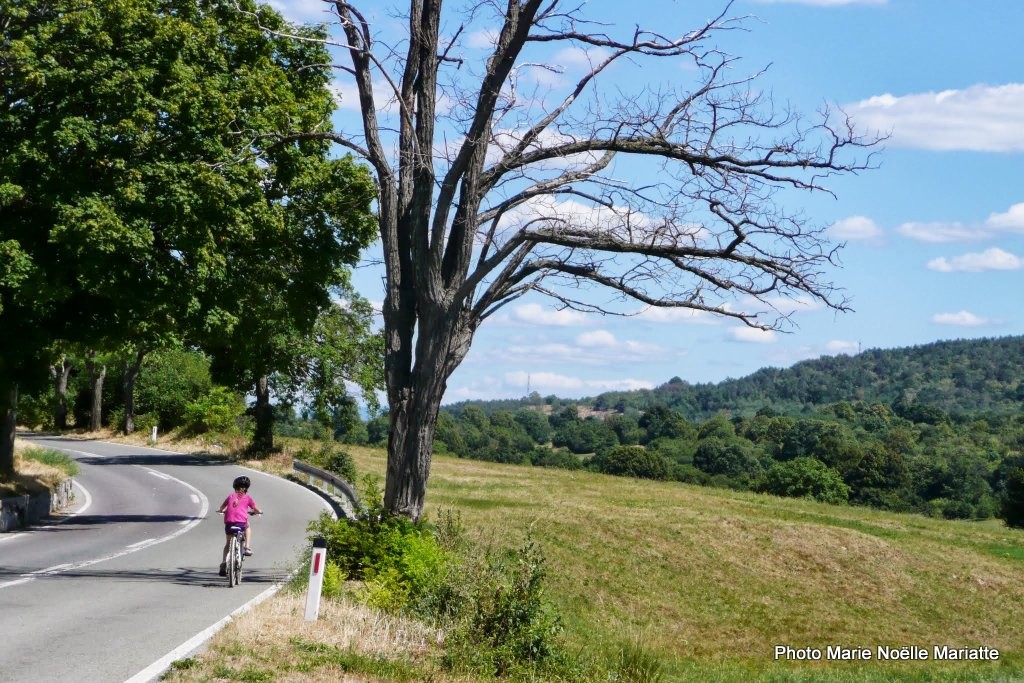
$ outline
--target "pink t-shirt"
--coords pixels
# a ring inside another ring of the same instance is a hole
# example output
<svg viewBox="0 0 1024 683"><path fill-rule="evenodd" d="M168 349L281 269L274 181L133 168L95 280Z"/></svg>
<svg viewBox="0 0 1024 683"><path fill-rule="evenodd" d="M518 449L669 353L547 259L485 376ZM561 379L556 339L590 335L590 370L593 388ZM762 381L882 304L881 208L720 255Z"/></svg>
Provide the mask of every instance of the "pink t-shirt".
<svg viewBox="0 0 1024 683"><path fill-rule="evenodd" d="M221 507L225 509L224 519L225 523L244 523L248 521L249 514L249 509L254 509L258 507L253 499L246 493L240 494L236 492L229 495L225 500Z"/></svg>

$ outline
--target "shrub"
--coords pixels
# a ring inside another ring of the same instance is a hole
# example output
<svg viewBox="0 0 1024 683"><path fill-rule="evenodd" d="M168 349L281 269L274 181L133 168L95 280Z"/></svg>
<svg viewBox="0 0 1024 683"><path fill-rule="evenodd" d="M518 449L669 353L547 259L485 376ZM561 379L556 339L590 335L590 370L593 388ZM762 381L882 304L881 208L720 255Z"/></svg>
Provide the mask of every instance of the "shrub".
<svg viewBox="0 0 1024 683"><path fill-rule="evenodd" d="M295 458L338 475L347 482L353 483L357 481L357 473L354 461L349 453L344 449L330 443L321 443L317 449L310 444L306 443L301 446L294 456Z"/></svg>
<svg viewBox="0 0 1024 683"><path fill-rule="evenodd" d="M213 432L229 434L237 434L239 430L237 419L243 414L245 408L243 398L226 387L220 386L214 386L207 394L198 400L188 404L185 410L184 425L187 430L196 433Z"/></svg>
<svg viewBox="0 0 1024 683"><path fill-rule="evenodd" d="M444 661L449 668L470 670L494 676L502 676L524 668L531 669L557 662L561 656L556 640L562 629L561 620L543 594L543 581L546 574L544 556L530 537L516 553L495 554L488 552L476 562L468 565L468 576L460 577L469 588L469 600L465 603L448 637Z"/></svg>
<svg viewBox="0 0 1024 683"><path fill-rule="evenodd" d="M529 460L533 466L550 467L572 470L583 469L583 462L579 457L565 450L548 448L544 446L537 446L529 454Z"/></svg>
<svg viewBox="0 0 1024 683"><path fill-rule="evenodd" d="M333 598L340 595L344 579L343 572L336 562L332 560L328 560L324 568L323 582L321 591L323 597L329 598Z"/></svg>
<svg viewBox="0 0 1024 683"><path fill-rule="evenodd" d="M623 476L628 476L647 479L663 480L668 477L669 464L666 458L658 452L648 450L640 446L618 446L598 454L591 459L590 464L591 468L601 473Z"/></svg>
<svg viewBox="0 0 1024 683"><path fill-rule="evenodd" d="M327 513L309 527L312 535L322 537L327 541L328 569L335 564L339 576L365 582L356 594L367 604L389 612L403 612L438 625L447 631L444 664L450 669L498 675L552 665L564 661L556 640L562 629L560 619L544 596L545 561L539 548L530 538L518 552L482 551L465 539L461 519L444 514L436 527L387 514L378 501L361 519L335 521ZM372 486L363 499L380 500Z"/></svg>
<svg viewBox="0 0 1024 683"><path fill-rule="evenodd" d="M755 486L756 491L781 496L801 498L808 497L822 502L838 504L847 502L850 490L838 471L811 457L799 457L789 461L774 463L761 478Z"/></svg>

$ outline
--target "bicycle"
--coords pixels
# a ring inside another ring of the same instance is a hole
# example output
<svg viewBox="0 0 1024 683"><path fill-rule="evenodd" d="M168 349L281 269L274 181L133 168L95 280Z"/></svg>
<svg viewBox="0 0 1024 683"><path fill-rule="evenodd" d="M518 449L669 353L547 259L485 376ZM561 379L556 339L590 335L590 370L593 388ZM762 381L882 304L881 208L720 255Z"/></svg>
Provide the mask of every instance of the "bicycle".
<svg viewBox="0 0 1024 683"><path fill-rule="evenodd" d="M234 533L230 538L228 551L226 559L226 571L229 587L233 587L240 583L242 574L242 567L245 555L243 551L244 545L245 531L243 527L233 525L228 528Z"/></svg>

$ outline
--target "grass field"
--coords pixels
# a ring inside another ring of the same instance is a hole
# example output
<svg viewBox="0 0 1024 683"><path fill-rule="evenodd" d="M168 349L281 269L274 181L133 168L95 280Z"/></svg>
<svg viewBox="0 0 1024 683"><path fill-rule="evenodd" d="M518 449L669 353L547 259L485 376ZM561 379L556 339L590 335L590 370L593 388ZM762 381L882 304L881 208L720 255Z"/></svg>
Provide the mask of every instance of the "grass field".
<svg viewBox="0 0 1024 683"><path fill-rule="evenodd" d="M549 564L549 594L566 618L568 640L578 649L618 651L638 639L664 662L667 679L866 680L950 678L960 680L1024 680L1024 534L997 523L955 522L669 483L657 483L576 472L502 465L440 457L434 460L428 498L427 516L447 508L460 512L466 525L502 545L520 545L529 528L544 548ZM999 662L970 663L919 661L894 664L834 662L801 663L774 661L776 645L825 648L831 645L866 648L915 646L990 647L1001 650ZM352 449L361 471L383 473L384 453L369 449Z"/></svg>
<svg viewBox="0 0 1024 683"><path fill-rule="evenodd" d="M436 457L433 464L426 515L434 519L444 510L456 511L478 541L504 547L520 547L529 533L541 544L548 561L547 594L564 617L566 646L585 660L608 663L627 656L655 662L661 677L632 680L705 681L1024 681L1024 533L994 523L955 522L675 484ZM403 637L381 646L379 629L370 628L339 645L303 631L300 606L283 603L296 597L281 596L253 616L261 632L276 633L259 641L237 626L219 635L206 656L171 676L173 680L247 680L276 660L301 662L260 680L455 681L429 663L435 640L422 634L414 647ZM905 662L826 661L827 647L867 648L876 657L878 647L925 647L930 659ZM1000 659L994 662L934 661L934 646L999 649ZM350 447L361 473L384 474L384 451ZM822 649L822 661L803 662L776 660L775 646ZM357 658L342 664L321 656L327 650ZM310 651L318 654L329 670L308 665ZM352 618L342 616L335 627L319 624L333 634ZM250 663L236 659L244 652Z"/></svg>

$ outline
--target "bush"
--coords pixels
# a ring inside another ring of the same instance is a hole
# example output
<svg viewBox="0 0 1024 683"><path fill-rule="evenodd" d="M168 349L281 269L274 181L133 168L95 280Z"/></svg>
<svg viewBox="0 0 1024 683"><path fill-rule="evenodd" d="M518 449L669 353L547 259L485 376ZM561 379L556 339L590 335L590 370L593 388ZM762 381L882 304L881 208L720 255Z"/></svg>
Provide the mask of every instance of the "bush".
<svg viewBox="0 0 1024 683"><path fill-rule="evenodd" d="M228 434L239 434L238 418L244 413L245 407L243 398L226 387L220 386L214 386L207 394L198 400L187 405L185 410L184 425L187 430L194 433L214 432Z"/></svg>
<svg viewBox="0 0 1024 683"><path fill-rule="evenodd" d="M351 456L346 450L330 443L321 443L318 449L309 444L303 444L295 454L295 458L333 473L350 483L355 483L357 479L357 473L354 461Z"/></svg>
<svg viewBox="0 0 1024 683"><path fill-rule="evenodd" d="M492 676L502 676L521 669L530 669L557 662L561 656L556 641L562 630L561 620L543 596L543 582L546 575L544 556L529 536L524 546L514 553L495 554L488 552L475 563L468 564L468 573L460 577L460 583L469 586L467 598L448 637L444 661L452 669L466 669Z"/></svg>
<svg viewBox="0 0 1024 683"><path fill-rule="evenodd" d="M447 632L444 664L450 669L501 675L520 670L532 670L564 661L555 641L562 628L559 618L544 596L545 561L539 548L530 538L518 552L483 551L466 541L460 520L450 515L444 516L436 527L387 514L378 501L361 519L336 521L326 514L310 526L311 535L323 537L327 541L328 569L335 564L339 576L365 582L356 594L367 604L389 612L404 612L439 626ZM374 485L363 499L380 500Z"/></svg>
<svg viewBox="0 0 1024 683"><path fill-rule="evenodd" d="M551 467L572 470L583 469L583 462L579 457L565 450L548 448L543 446L537 446L529 454L529 459L532 465L543 467Z"/></svg>
<svg viewBox="0 0 1024 683"><path fill-rule="evenodd" d="M811 457L799 457L789 461L774 463L762 477L755 486L756 491L780 496L800 498L805 497L828 503L839 504L848 502L850 490L838 471Z"/></svg>
<svg viewBox="0 0 1024 683"><path fill-rule="evenodd" d="M591 459L590 467L596 471L607 474L636 477L646 479L665 480L668 476L669 464L666 458L658 452L648 450L640 446L619 446L598 454Z"/></svg>
<svg viewBox="0 0 1024 683"><path fill-rule="evenodd" d="M1024 467L1016 467L1007 477L1006 482L1005 495L1002 506L1002 516L1009 527L1024 528Z"/></svg>

